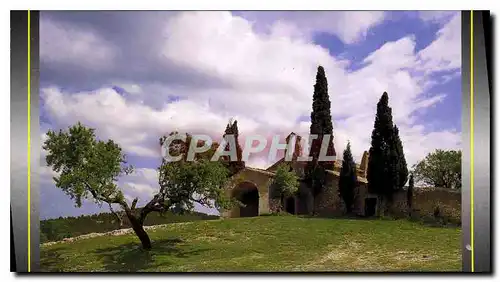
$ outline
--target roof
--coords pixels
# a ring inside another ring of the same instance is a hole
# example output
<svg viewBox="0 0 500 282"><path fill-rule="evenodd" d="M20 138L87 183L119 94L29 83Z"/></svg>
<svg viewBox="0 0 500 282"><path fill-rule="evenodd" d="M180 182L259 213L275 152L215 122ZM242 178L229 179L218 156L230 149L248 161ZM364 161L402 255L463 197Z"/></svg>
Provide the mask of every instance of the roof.
<svg viewBox="0 0 500 282"><path fill-rule="evenodd" d="M269 176L274 176L275 174L276 173L272 172L261 169L249 167L244 168L251 171L255 171L258 172L263 173Z"/></svg>
<svg viewBox="0 0 500 282"><path fill-rule="evenodd" d="M363 183L368 183L367 179L363 177L357 176L357 181ZM327 170L328 173L334 175L338 177L340 176L340 172L331 170Z"/></svg>

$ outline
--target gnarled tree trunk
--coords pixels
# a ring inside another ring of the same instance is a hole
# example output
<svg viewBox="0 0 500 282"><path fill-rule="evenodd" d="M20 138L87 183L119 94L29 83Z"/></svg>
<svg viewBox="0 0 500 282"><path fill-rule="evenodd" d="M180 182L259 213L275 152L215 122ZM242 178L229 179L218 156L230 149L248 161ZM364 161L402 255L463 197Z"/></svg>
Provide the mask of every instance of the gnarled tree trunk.
<svg viewBox="0 0 500 282"><path fill-rule="evenodd" d="M138 219L136 217L131 211L126 211L127 216L135 233L141 242L143 249L148 250L152 249L151 241L146 231L144 230L143 223Z"/></svg>
<svg viewBox="0 0 500 282"><path fill-rule="evenodd" d="M138 218L135 213L135 206L138 200L134 200L133 204L131 209L124 201L121 205L125 212L134 232L141 242L143 249L150 250L152 247L151 241L147 233L144 228L144 221L147 215L152 211L149 207L149 203L142 209Z"/></svg>

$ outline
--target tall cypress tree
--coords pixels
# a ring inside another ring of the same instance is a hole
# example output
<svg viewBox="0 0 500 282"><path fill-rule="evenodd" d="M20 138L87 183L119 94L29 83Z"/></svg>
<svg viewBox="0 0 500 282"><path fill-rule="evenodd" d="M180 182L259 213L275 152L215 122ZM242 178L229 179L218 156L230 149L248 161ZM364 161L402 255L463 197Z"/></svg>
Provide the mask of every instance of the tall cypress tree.
<svg viewBox="0 0 500 282"><path fill-rule="evenodd" d="M399 131L398 127L394 124L393 133L393 139L396 152L397 156L397 162L398 178L399 182L397 184L396 190L398 190L404 187L404 186L408 180L408 174L409 174L403 148L402 142L399 136Z"/></svg>
<svg viewBox="0 0 500 282"><path fill-rule="evenodd" d="M328 92L328 84L324 68L320 65L317 70L316 81L314 87L313 102L311 116L310 134L318 135L318 138L312 143L310 154L317 163L324 135L330 135L330 140L327 152L327 155L330 156L335 154L333 143L333 127L331 113L331 104ZM330 170L334 162L329 162L319 161L319 164Z"/></svg>
<svg viewBox="0 0 500 282"><path fill-rule="evenodd" d="M387 192L385 190L388 186L388 176L390 161L390 148L388 139L392 138L392 129L393 129L391 108L388 105L388 94L384 92L377 105L377 110L374 124L374 128L372 132L371 145L369 152L368 168L367 175L369 192L381 195L383 195Z"/></svg>
<svg viewBox="0 0 500 282"><path fill-rule="evenodd" d="M384 92L377 105L377 111L375 119L374 128L372 132L372 138L368 164L368 170L367 175L369 192L379 195L380 200L386 200L386 205L390 205L392 201L392 196L394 192L401 189L407 181L408 175L408 171L403 148L402 143L399 137L399 131L397 127L393 125L392 116L392 110L389 106L388 94Z"/></svg>
<svg viewBox="0 0 500 282"><path fill-rule="evenodd" d="M357 182L356 167L355 163L353 159L350 147L350 143L348 143L346 148L343 153L343 158L342 167L340 171L339 184L339 190L340 196L343 200L348 214L351 214L352 210L352 206L354 202L356 182Z"/></svg>
<svg viewBox="0 0 500 282"><path fill-rule="evenodd" d="M328 93L328 84L324 68L320 65L317 70L316 78L316 82L314 86L313 102L311 116L310 135L318 135L318 138L312 142L309 156L312 156L312 161L308 162L306 168L306 178L309 183L313 197L316 198L323 190L326 178L326 169L332 169L334 162L319 161L318 160L324 135L330 135L330 141L327 150L327 156L331 156L335 154L333 143L333 129L331 113L330 111L331 105Z"/></svg>
<svg viewBox="0 0 500 282"><path fill-rule="evenodd" d="M230 160L230 158L226 156L223 157L223 161L226 165L230 172L230 175L233 175L245 168L245 163L242 159L242 151L241 147L239 143L239 132L237 122L237 120L230 120L226 128L225 132L223 136L230 135L234 135L236 148L237 157L237 161ZM225 151L230 151L230 144L226 144Z"/></svg>

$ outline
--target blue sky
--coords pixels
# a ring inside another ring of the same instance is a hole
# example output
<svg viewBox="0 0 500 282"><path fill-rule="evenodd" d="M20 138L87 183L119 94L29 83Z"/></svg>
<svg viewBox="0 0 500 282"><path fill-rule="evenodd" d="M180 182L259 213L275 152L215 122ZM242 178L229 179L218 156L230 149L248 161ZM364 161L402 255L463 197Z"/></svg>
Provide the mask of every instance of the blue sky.
<svg viewBox="0 0 500 282"><path fill-rule="evenodd" d="M157 167L161 158L157 142L159 137L172 131L208 134L215 138L221 136L228 120L237 117L242 138L252 134L269 136L279 134L284 139L291 131L306 135L308 131L315 71L318 65L324 66L328 77L336 150L341 152L349 140L356 160L369 148L376 103L384 91L388 92L395 121L399 128L407 160L410 166L435 149L458 149L461 144L461 87L460 12L278 12L42 12L40 28L40 80L42 141L47 130L65 128L79 121L95 129L100 139L113 139L123 147L130 163L136 167L136 174L120 179L118 183L129 200L139 196L139 204L144 204L157 189ZM82 208L76 208L70 199L54 186L52 178L55 174L45 164L43 151L41 161L40 218L86 214L108 209L87 201ZM264 154L251 156L248 165L263 168L271 164Z"/></svg>

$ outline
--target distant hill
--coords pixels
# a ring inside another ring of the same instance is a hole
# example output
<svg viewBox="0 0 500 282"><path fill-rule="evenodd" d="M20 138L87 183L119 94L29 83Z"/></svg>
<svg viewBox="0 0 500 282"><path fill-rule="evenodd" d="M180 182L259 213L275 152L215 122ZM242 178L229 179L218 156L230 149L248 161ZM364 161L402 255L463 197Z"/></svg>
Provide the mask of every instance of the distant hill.
<svg viewBox="0 0 500 282"><path fill-rule="evenodd" d="M112 213L109 212L90 215L83 215L76 217L61 217L54 219L49 219L40 221L40 243L63 240L61 239L92 233L102 233L112 231L120 228L118 221ZM171 223L196 221L199 220L211 220L220 218L216 215L209 215L197 212L187 212L183 214L175 214L170 211L162 215L158 213L150 213L147 218L144 225L147 226ZM121 228L129 228L131 227L126 216L123 218L124 224Z"/></svg>

